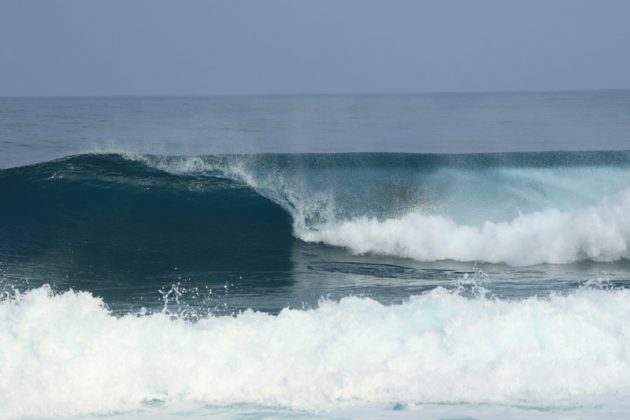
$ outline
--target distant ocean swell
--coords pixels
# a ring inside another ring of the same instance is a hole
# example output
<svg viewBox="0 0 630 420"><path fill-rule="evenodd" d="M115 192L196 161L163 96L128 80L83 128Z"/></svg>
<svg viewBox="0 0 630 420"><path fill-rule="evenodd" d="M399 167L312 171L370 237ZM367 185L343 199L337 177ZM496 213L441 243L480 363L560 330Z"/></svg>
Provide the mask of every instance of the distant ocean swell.
<svg viewBox="0 0 630 420"><path fill-rule="evenodd" d="M99 299L86 292L52 293L44 286L0 303L0 409L3 417L95 414L138 409L157 402L171 404L184 402L218 406L241 404L322 411L349 404L486 403L524 406L549 404L572 407L600 397L626 399L630 393L630 291L582 289L568 295L508 301L479 297L470 299L440 288L412 298L400 305L386 306L367 298L349 297L337 302L322 301L317 309L303 310L286 309L276 316L249 310L234 317L207 317L192 323L163 314L113 316Z"/></svg>
<svg viewBox="0 0 630 420"><path fill-rule="evenodd" d="M0 210L0 222L5 233L0 240L0 253L36 253L39 244L51 244L50 237L97 246L100 237L110 249L138 249L145 254L161 254L160 244L178 244L191 262L198 256L212 254L218 265L236 254L279 260L287 251L293 236L305 241L343 247L355 253L388 255L426 261L441 260L480 261L518 266L545 263L563 264L583 260L610 262L630 258L630 152L587 152L495 155L404 155L376 154L168 157L141 155L82 155L30 166L0 170L0 188L5 202Z"/></svg>

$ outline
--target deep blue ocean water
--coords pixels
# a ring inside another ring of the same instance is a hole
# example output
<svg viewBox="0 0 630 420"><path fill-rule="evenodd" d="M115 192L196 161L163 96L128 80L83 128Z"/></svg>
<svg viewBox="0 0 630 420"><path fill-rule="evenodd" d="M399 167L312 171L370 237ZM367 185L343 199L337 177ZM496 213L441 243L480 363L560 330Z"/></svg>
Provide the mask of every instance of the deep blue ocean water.
<svg viewBox="0 0 630 420"><path fill-rule="evenodd" d="M389 95L257 96L154 98L0 98L0 412L9 417L91 416L130 417L391 417L626 417L630 392L630 113L630 91Z"/></svg>

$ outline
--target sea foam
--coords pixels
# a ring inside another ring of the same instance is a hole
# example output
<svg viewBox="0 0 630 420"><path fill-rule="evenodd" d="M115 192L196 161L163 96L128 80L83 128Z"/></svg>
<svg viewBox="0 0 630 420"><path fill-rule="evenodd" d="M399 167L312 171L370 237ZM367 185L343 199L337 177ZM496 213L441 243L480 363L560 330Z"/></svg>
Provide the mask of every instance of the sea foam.
<svg viewBox="0 0 630 420"><path fill-rule="evenodd" d="M517 266L547 263L568 263L583 260L607 262L630 258L630 188L612 197L603 199L598 205L564 212L553 208L521 215L508 222L485 222L480 227L458 224L447 216L412 212L401 217L382 220L375 218L362 217L327 224L315 229L301 229L297 231L298 237L308 242L322 242L332 245L345 247L358 254L373 253L430 261L436 260L481 261L493 263L506 263Z"/></svg>
<svg viewBox="0 0 630 420"><path fill-rule="evenodd" d="M276 316L249 310L235 316L207 317L194 323L162 314L113 316L99 299L84 291L53 294L46 286L0 303L0 411L5 417L97 414L136 409L160 400L164 404L194 403L222 406L245 404L309 410L329 410L351 405L381 403L422 404L426 403L577 404L590 397L630 397L630 291L580 290L569 295L511 301L479 297L471 299L440 288L412 298L400 305L387 306L367 298L349 297L337 302L323 300L315 310L284 309Z"/></svg>

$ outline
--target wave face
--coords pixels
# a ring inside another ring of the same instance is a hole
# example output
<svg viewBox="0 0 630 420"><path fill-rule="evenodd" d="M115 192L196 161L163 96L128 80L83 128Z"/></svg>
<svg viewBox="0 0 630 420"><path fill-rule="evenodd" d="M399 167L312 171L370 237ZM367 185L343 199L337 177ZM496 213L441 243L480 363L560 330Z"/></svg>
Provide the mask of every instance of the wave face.
<svg viewBox="0 0 630 420"><path fill-rule="evenodd" d="M42 278L47 282L54 281L61 286L95 291L102 295L114 295L131 280L139 286L146 282L155 285L166 273L171 274L180 267L185 267L190 276L208 277L208 273L217 273L223 283L233 276L251 271L281 271L290 269L290 254L292 241L290 216L278 205L262 197L245 185L224 178L173 175L124 158L118 155L82 155L36 165L0 171L0 192L2 199L0 211L0 264L10 268L15 278Z"/></svg>
<svg viewBox="0 0 630 420"><path fill-rule="evenodd" d="M185 265L193 271L247 269L288 270L293 237L309 242L344 247L357 254L379 254L425 261L448 260L505 263L516 266L546 263L569 263L582 260L613 261L630 258L630 152L561 152L476 155L335 154L331 155L233 155L190 157L138 155L81 155L40 164L0 171L0 190L4 203L0 210L0 255L7 259L66 262L74 273L114 264L123 269L162 269Z"/></svg>
<svg viewBox="0 0 630 420"><path fill-rule="evenodd" d="M131 410L158 402L224 405L249 404L321 411L351 403L478 403L582 406L589 399L605 396L623 399L630 396L630 295L628 291L581 290L569 295L511 301L465 297L438 288L399 305L385 306L367 298L350 297L337 302L322 301L316 310L284 310L276 316L250 310L233 317L209 317L191 323L162 314L113 316L98 299L86 292L54 294L44 287L0 303L0 409L6 417L95 414Z"/></svg>

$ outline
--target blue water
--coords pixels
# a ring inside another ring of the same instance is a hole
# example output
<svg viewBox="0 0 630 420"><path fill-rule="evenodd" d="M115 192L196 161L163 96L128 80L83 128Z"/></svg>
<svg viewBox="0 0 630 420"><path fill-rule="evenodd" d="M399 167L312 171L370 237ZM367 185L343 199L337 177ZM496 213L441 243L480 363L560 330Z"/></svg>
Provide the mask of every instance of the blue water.
<svg viewBox="0 0 630 420"><path fill-rule="evenodd" d="M626 416L630 391L630 312L630 91L540 93L152 98L0 98L0 410L9 417L106 415L115 417L191 415L275 417L454 416L493 417Z"/></svg>

